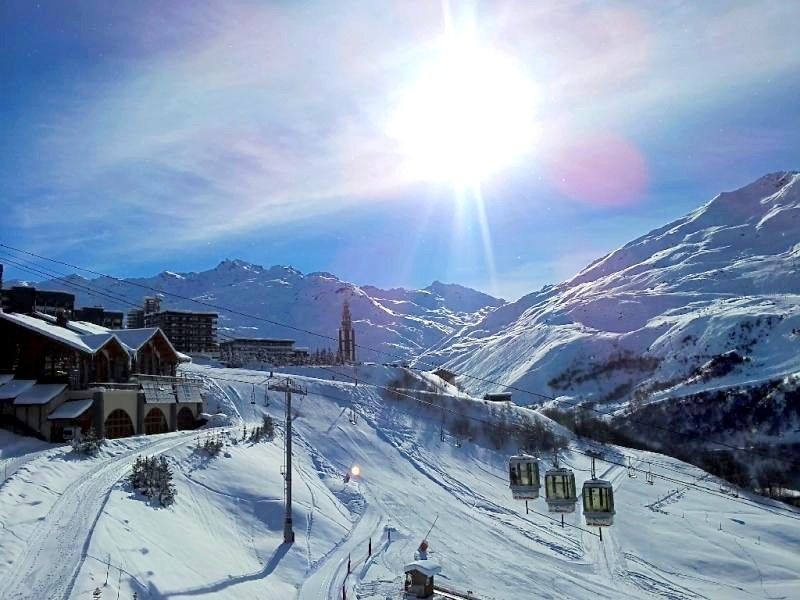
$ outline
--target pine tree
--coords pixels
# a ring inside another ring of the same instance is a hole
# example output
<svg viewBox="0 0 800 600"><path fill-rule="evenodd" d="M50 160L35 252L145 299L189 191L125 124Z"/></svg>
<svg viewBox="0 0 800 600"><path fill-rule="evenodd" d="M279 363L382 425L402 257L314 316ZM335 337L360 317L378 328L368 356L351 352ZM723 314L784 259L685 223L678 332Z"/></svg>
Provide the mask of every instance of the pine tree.
<svg viewBox="0 0 800 600"><path fill-rule="evenodd" d="M266 413L263 418L263 429L264 435L270 439L274 438L275 433L274 426L274 422L271 416Z"/></svg>

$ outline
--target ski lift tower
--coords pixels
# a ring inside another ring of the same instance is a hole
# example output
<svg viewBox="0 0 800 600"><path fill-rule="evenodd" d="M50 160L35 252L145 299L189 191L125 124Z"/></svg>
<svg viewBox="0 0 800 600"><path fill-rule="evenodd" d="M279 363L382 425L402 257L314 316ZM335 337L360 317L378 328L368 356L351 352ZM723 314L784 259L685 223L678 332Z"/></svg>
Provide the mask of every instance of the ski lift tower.
<svg viewBox="0 0 800 600"><path fill-rule="evenodd" d="M307 395L307 390L301 387L288 377L283 381L269 385L269 389L284 392L285 396L286 411L285 416L285 463L283 472L285 484L285 509L284 532L284 543L292 544L295 540L292 519L292 416L291 406L292 394Z"/></svg>

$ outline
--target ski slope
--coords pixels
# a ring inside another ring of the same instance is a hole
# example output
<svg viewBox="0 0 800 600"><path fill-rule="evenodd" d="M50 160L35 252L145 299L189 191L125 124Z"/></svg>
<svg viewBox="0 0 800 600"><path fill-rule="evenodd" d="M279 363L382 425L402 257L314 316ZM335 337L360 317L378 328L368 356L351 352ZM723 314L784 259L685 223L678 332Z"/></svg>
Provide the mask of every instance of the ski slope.
<svg viewBox="0 0 800 600"><path fill-rule="evenodd" d="M436 583L486 599L583 598L796 598L800 588L800 512L766 500L761 505L720 492L719 483L697 468L665 456L614 448L604 450L616 462L624 462L623 454L634 456L639 466L687 483L682 485L656 478L653 485L628 477L625 468L598 462L598 472L614 482L617 511L615 526L606 529L601 543L594 529L584 529L580 511L566 517L566 528L548 514L543 500L530 501L531 514L508 494L505 462L512 446L497 451L466 441L459 448L451 435L440 439L438 414L407 402L384 399L377 387L396 377L394 368L359 366L359 383L318 368L293 369L292 378L308 388L308 396L294 398L294 545L282 545L283 496L281 427L273 442L242 442L242 421L226 429L227 444L220 456L210 459L194 449L197 433L139 438L114 443L93 464L67 460L58 450L32 461L3 487L0 508L5 530L0 531L0 598L87 598L99 586L104 597L142 598L341 598L343 587L349 599L378 600L401 597L402 569L435 520L429 539L432 557L444 567ZM270 391L268 407L260 393L251 405L251 383L265 380L264 372L193 366L188 368L205 378L212 393L211 406L244 420L249 429L266 412L283 420L282 394ZM174 467L177 496L174 506L156 509L139 499L119 480L137 452L163 452ZM588 475L589 462L574 441L571 451L562 454L562 460L575 468L579 486ZM357 463L363 476L344 484L343 474ZM484 404L465 399L476 415ZM39 531L38 517L51 524Z"/></svg>

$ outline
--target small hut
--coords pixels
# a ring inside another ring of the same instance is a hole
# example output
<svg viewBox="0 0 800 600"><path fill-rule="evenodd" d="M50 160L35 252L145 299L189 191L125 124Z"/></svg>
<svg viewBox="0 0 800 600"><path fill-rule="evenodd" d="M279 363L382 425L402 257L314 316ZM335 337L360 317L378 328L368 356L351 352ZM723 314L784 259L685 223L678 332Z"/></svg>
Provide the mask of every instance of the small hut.
<svg viewBox="0 0 800 600"><path fill-rule="evenodd" d="M443 368L439 368L432 373L451 385L456 385L456 379L457 375L451 371Z"/></svg>
<svg viewBox="0 0 800 600"><path fill-rule="evenodd" d="M495 392L493 393L488 393L483 396L483 401L494 402L511 402L512 398L512 394L509 392Z"/></svg>
<svg viewBox="0 0 800 600"><path fill-rule="evenodd" d="M429 598L433 597L434 591L434 576L441 571L441 567L436 563L429 559L419 559L405 565L405 582L404 591L413 598Z"/></svg>

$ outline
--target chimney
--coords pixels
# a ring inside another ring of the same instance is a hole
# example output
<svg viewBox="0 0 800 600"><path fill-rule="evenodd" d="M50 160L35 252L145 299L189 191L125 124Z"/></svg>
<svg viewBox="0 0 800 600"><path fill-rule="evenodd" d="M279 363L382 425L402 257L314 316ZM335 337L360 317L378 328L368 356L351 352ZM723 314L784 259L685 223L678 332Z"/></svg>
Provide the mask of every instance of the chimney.
<svg viewBox="0 0 800 600"><path fill-rule="evenodd" d="M56 324L63 327L67 327L68 319L67 312L63 309L58 309L56 313Z"/></svg>

